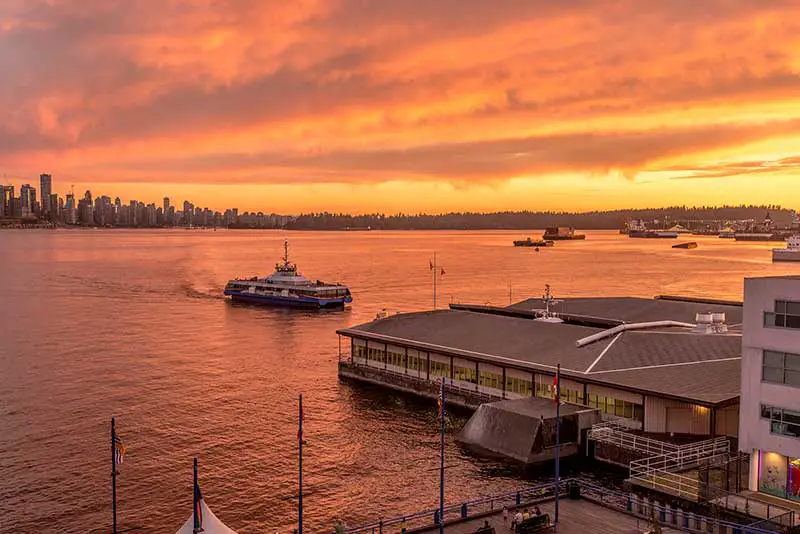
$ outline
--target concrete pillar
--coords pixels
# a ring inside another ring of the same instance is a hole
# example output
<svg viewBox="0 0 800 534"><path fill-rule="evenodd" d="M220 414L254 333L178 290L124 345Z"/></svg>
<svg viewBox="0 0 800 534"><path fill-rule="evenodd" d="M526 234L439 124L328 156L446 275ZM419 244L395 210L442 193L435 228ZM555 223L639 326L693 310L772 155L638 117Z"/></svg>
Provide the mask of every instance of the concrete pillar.
<svg viewBox="0 0 800 534"><path fill-rule="evenodd" d="M750 456L750 462L749 485L748 489L751 491L758 491L758 477L760 465L760 451L757 449L752 449Z"/></svg>

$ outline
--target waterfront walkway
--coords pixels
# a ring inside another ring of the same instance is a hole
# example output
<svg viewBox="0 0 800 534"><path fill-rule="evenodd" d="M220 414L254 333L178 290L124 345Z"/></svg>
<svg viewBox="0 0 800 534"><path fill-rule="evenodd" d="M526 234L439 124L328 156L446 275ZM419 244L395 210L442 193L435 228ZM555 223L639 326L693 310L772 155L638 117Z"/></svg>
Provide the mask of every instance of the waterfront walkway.
<svg viewBox="0 0 800 534"><path fill-rule="evenodd" d="M626 515L583 499L578 500L562 499L559 504L559 523L555 532L566 534L640 534L648 531L650 526L647 521ZM498 511L494 514L446 526L445 531L449 534L473 534L487 521L494 527L496 534L513 534L510 525L504 525L502 512ZM553 519L554 513L554 501L538 505L543 514L548 513ZM420 534L438 532L438 527L432 526L412 531ZM680 532L663 526L661 531L665 534ZM515 512L511 511L510 516Z"/></svg>

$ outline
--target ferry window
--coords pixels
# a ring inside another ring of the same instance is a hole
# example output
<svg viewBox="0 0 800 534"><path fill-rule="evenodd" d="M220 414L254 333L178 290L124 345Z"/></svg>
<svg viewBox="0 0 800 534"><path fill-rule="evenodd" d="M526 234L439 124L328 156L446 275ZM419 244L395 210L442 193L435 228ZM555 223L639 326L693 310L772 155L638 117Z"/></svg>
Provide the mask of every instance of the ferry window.
<svg viewBox="0 0 800 534"><path fill-rule="evenodd" d="M763 350L762 381L767 382L776 383L800 387L800 355L795 354Z"/></svg>

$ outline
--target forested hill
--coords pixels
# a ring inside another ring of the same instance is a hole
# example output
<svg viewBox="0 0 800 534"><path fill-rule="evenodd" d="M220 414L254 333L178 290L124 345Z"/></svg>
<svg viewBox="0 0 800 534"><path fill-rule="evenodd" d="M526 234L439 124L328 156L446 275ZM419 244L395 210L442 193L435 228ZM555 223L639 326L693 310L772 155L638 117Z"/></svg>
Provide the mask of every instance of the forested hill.
<svg viewBox="0 0 800 534"><path fill-rule="evenodd" d="M570 226L580 229L622 229L628 220L635 219L669 221L669 224L679 223L693 227L703 226L690 221L728 221L752 219L761 223L768 212L777 226L785 226L791 223L792 211L776 206L745 206L693 207L677 206L677 207L596 211L579 213L559 212L535 212L531 211L484 213L450 213L435 215L375 214L353 215L325 213L314 213L302 214L288 221L286 228L296 230L337 230L354 229L413 230L462 229L536 229L554 226Z"/></svg>

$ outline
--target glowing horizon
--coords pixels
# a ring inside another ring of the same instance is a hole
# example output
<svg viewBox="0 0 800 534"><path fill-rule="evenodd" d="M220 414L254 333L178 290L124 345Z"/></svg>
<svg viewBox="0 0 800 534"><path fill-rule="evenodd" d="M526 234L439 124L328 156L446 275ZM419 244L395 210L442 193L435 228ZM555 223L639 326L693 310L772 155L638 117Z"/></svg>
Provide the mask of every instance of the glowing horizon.
<svg viewBox="0 0 800 534"><path fill-rule="evenodd" d="M293 3L256 0L134 2L6 0L0 8L0 68L9 82L0 86L0 180L38 184L39 173L53 174L54 190L63 195L73 183L77 191L158 203L163 196L211 208L286 213L315 211L435 213L453 211L555 210L580 211L676 205L773 204L800 208L800 4L778 0L767 4L741 0L678 1L657 5L625 0L613 4L586 0L560 4L544 0L404 2L349 0L308 0Z"/></svg>

